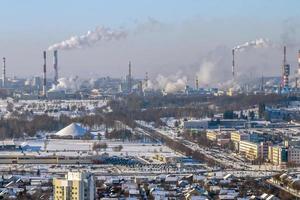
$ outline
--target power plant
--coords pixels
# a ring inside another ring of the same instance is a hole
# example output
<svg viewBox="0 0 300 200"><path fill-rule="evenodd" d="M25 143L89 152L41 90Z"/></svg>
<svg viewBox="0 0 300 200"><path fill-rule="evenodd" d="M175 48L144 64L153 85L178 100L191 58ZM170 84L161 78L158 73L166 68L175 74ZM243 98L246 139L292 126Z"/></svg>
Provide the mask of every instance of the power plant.
<svg viewBox="0 0 300 200"><path fill-rule="evenodd" d="M100 80L95 78L90 84L89 80L83 80L63 78L58 81L58 50L54 50L50 52L53 57L53 63L51 63L50 75L48 70L48 77L47 76L47 52L43 50L43 76L36 77L32 79L27 79L23 84L26 88L22 89L20 79L11 78L7 80L6 73L6 60L3 56L2 87L12 94L14 92L18 93L18 96L27 95L31 98L37 98L36 96L49 99L58 98L62 98L66 96L72 97L78 94L87 96L90 89L100 89L104 84L106 89L112 86L113 90L109 95L116 93L120 93L124 95L133 93L147 95L152 95L156 92L161 92L161 94L169 94L174 93L182 94L185 92L189 95L197 95L208 94L225 95L241 93L259 93L300 94L298 82L300 75L300 50L297 50L297 66L296 74L291 77L291 68L287 60L287 47L283 46L283 58L280 67L281 71L279 76L271 77L266 76L258 77L242 78L244 74L238 75L236 69L236 53L247 53L252 49L261 48L260 42L249 42L241 45L238 45L227 51L229 53L231 49L232 62L229 61L231 65L231 75L228 64L227 72L229 77L228 82L220 83L220 86L213 87L209 88L208 86L200 88L200 85L206 85L201 75L197 74L192 82L193 87L188 87L188 77L181 74L174 76L164 76L159 74L156 78L150 81L148 76L148 72L145 72L145 77L141 79L132 77L132 70L131 61L129 61L125 80L120 78L112 79L105 78ZM53 79L48 78L53 73ZM94 81L97 82L95 87ZM13 90L18 87L18 90ZM110 83L105 84L110 81Z"/></svg>

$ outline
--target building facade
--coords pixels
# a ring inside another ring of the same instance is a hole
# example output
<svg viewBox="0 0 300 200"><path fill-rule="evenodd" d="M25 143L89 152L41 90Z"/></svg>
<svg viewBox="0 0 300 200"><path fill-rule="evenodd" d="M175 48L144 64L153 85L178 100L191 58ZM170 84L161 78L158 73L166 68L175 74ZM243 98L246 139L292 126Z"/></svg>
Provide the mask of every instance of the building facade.
<svg viewBox="0 0 300 200"><path fill-rule="evenodd" d="M92 175L92 174L84 172L68 172L68 173L65 178L54 178L53 181L53 194L54 200L87 200L94 199L95 197L95 190L94 179Z"/></svg>
<svg viewBox="0 0 300 200"><path fill-rule="evenodd" d="M243 155L248 159L250 160L263 159L267 159L268 157L268 153L269 145L271 144L262 142L260 143L256 143L248 141L240 141L239 144L239 153Z"/></svg>
<svg viewBox="0 0 300 200"><path fill-rule="evenodd" d="M291 163L299 165L300 163L300 148L298 147L289 147L288 150L288 162Z"/></svg>
<svg viewBox="0 0 300 200"><path fill-rule="evenodd" d="M233 131L235 132L231 132L230 137L231 140L234 144L235 150L239 151L239 145L240 141L245 141L250 139L249 134L245 133L237 132L239 131Z"/></svg>
<svg viewBox="0 0 300 200"><path fill-rule="evenodd" d="M282 146L269 146L268 159L273 165L283 165L287 164L288 160L288 149L286 147Z"/></svg>

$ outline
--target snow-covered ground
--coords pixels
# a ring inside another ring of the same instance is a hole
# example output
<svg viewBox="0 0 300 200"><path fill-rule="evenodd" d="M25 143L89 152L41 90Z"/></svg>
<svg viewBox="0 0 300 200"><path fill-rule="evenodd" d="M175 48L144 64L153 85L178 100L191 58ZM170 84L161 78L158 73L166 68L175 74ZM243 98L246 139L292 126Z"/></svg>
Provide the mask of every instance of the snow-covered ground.
<svg viewBox="0 0 300 200"><path fill-rule="evenodd" d="M80 116L84 114L87 115L95 113L96 108L101 108L107 105L107 101L105 100L47 100L25 100L15 101L11 99L7 99L5 100L0 100L0 116L2 117L9 118L13 116L12 111L18 112L20 114L27 112L29 112L35 115L39 115L46 114L50 116L58 117L61 115L66 115L70 117L75 117Z"/></svg>
<svg viewBox="0 0 300 200"><path fill-rule="evenodd" d="M167 157L178 157L182 155L175 152L169 148L167 146L155 143L128 142L117 141L111 140L100 140L102 141L94 140L75 140L53 139L49 140L36 140L16 141L15 144L24 146L26 145L34 147L40 147L40 152L30 151L23 152L27 155L37 155L35 156L51 155L55 154L56 155L77 156L96 155L96 153L93 149L93 145L95 142L106 143L108 148L99 150L97 154L106 153L111 156L130 156L150 158L157 154ZM11 151L7 152L3 151L0 153L3 155L11 155L15 154L19 155L24 153L17 151ZM123 147L121 151L115 151L114 148L121 145Z"/></svg>

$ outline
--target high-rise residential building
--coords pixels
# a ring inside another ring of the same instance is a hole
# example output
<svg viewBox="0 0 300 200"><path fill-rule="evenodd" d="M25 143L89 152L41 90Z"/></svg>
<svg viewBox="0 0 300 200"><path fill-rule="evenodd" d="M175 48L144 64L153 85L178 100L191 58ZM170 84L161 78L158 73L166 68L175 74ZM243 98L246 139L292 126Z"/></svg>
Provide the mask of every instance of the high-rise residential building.
<svg viewBox="0 0 300 200"><path fill-rule="evenodd" d="M95 185L93 175L89 173L85 172L68 172L65 177L66 178L54 178L53 181L53 199L56 200L87 200L94 199L95 197Z"/></svg>

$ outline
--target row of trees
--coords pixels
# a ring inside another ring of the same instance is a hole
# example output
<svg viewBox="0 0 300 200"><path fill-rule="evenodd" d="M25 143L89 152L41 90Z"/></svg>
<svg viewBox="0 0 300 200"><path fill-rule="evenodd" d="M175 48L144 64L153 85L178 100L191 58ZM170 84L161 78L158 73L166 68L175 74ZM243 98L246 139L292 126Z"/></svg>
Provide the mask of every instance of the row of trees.
<svg viewBox="0 0 300 200"><path fill-rule="evenodd" d="M46 115L39 115L33 116L32 120L27 120L22 118L18 118L0 119L0 139L13 138L17 138L22 137L25 135L31 136L35 136L37 132L41 131L42 132L48 132L57 131L73 122L81 123L86 126L92 127L94 126L101 125L106 122L103 117L99 115L78 117L76 118L71 118L65 115L62 115L58 118L53 117Z"/></svg>

